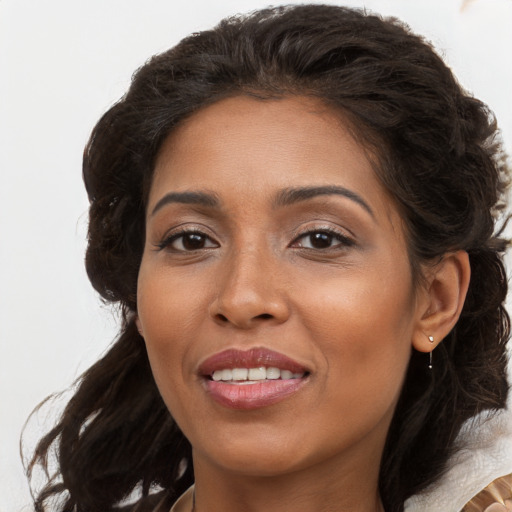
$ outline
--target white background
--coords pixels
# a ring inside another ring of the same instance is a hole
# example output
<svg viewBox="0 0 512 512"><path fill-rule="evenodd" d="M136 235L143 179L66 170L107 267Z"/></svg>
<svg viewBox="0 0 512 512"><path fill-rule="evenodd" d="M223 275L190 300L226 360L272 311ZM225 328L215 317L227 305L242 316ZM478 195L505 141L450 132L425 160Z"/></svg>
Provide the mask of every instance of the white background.
<svg viewBox="0 0 512 512"><path fill-rule="evenodd" d="M88 284L82 264L85 246L87 201L81 180L81 158L83 147L96 120L127 89L132 72L152 54L166 49L191 32L209 28L226 15L247 11L268 5L268 1L250 0L114 0L0 0L0 512L19 512L29 509L29 495L19 456L18 442L22 426L32 409L49 394L64 389L104 351L116 333L116 315L102 306ZM383 14L398 16L432 41L455 71L463 85L489 104L498 116L509 152L512 148L512 68L509 61L512 48L512 0L371 0L345 1L344 5L367 7Z"/></svg>

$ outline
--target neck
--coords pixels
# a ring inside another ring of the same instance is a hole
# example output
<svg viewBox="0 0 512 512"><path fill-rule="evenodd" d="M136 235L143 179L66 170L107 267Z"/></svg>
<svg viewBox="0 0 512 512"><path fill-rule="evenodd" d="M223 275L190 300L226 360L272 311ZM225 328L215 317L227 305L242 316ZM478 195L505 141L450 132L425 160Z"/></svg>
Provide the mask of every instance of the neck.
<svg viewBox="0 0 512 512"><path fill-rule="evenodd" d="M385 512L378 492L378 463L370 467L360 459L341 464L339 460L326 460L314 467L309 466L306 470L298 470L282 475L257 476L238 472L231 472L219 467L214 468L197 457L194 458L196 488L196 499L194 512L238 512L242 509L246 512L315 512L322 510L333 512Z"/></svg>

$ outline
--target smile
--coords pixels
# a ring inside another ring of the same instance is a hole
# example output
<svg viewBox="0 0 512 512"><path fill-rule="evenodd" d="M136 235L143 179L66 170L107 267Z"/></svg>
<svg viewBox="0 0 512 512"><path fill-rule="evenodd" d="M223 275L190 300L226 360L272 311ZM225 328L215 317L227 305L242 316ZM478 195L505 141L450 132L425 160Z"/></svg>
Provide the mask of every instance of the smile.
<svg viewBox="0 0 512 512"><path fill-rule="evenodd" d="M301 365L286 356L270 350L257 348L248 351L230 350L224 351L209 358L200 365L199 372L203 379L204 386L209 396L216 402L228 408L235 409L254 409L268 406L279 402L298 392L308 380L310 372Z"/></svg>
<svg viewBox="0 0 512 512"><path fill-rule="evenodd" d="M213 381L234 382L232 383L249 384L258 381L282 379L280 380L298 379L304 377L305 373L304 372L294 373L289 370L281 369L274 367L263 367L249 368L239 368L218 370L214 371L211 377Z"/></svg>

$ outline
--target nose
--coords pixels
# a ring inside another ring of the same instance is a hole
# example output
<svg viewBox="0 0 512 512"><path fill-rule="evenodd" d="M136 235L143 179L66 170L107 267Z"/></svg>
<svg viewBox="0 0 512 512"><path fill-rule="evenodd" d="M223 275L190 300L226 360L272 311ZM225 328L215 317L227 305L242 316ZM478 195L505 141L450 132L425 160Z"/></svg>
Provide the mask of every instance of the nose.
<svg viewBox="0 0 512 512"><path fill-rule="evenodd" d="M223 263L224 268L219 273L218 278L217 293L210 307L210 314L216 323L227 325L231 325L240 329L250 329L262 324L279 324L284 322L288 319L290 311L284 287L282 285L282 269L280 270L278 265L272 263L272 257L264 257L261 252L254 250L239 251Z"/></svg>

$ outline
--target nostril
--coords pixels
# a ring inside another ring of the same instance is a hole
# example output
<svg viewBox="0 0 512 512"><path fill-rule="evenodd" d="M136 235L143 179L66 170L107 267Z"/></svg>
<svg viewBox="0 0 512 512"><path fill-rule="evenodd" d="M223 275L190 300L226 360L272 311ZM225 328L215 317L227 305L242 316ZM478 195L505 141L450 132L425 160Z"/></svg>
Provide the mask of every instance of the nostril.
<svg viewBox="0 0 512 512"><path fill-rule="evenodd" d="M253 321L258 319L263 320L268 320L273 318L275 317L271 314L267 313L264 313L253 317ZM221 313L219 313L214 317L221 323L230 323L230 319L225 315Z"/></svg>

